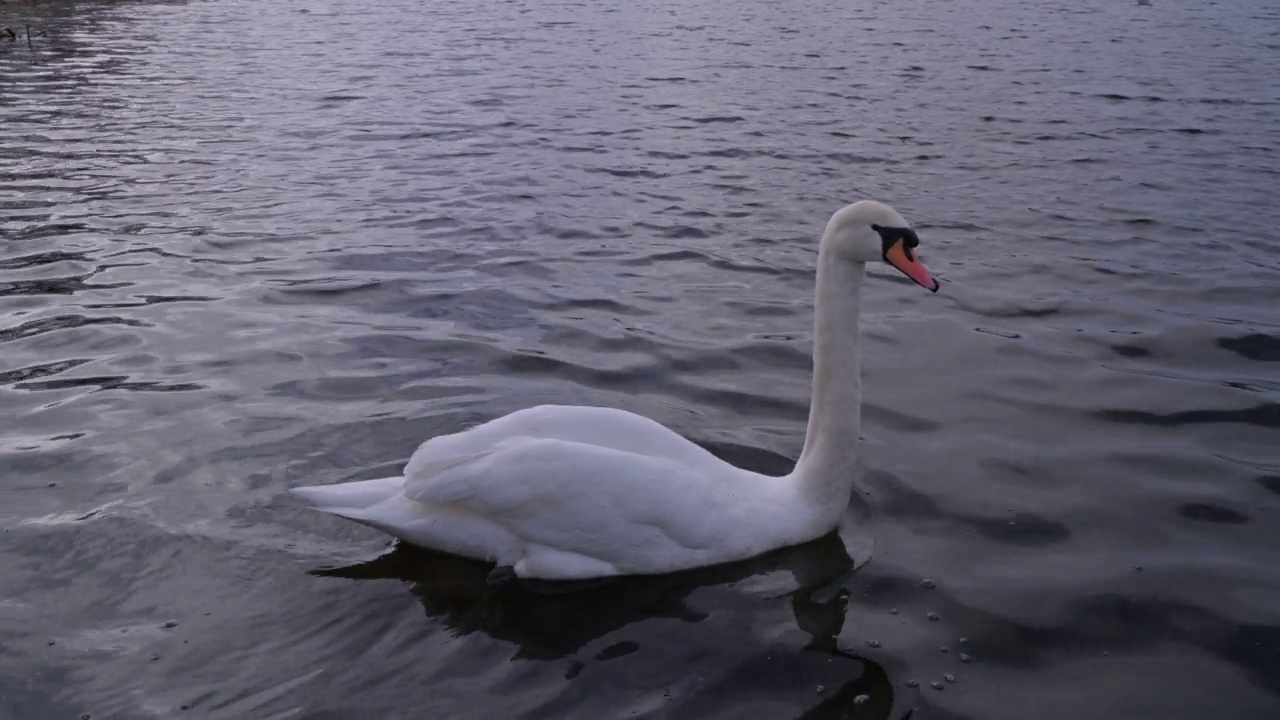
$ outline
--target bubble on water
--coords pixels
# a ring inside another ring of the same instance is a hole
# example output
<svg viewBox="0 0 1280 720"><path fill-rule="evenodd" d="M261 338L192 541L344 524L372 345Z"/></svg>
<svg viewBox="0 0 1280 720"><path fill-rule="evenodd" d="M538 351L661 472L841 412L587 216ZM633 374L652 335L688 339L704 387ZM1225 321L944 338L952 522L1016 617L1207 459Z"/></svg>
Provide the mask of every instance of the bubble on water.
<svg viewBox="0 0 1280 720"><path fill-rule="evenodd" d="M956 677L952 674L948 673L943 676L948 683L952 683L956 682Z"/></svg>
<svg viewBox="0 0 1280 720"><path fill-rule="evenodd" d="M898 614L898 610L895 606L895 608L891 608L889 612L890 612L891 615L896 615Z"/></svg>
<svg viewBox="0 0 1280 720"><path fill-rule="evenodd" d="M920 582L920 586L927 589L931 589L937 586L931 578L925 578Z"/></svg>
<svg viewBox="0 0 1280 720"><path fill-rule="evenodd" d="M961 662L966 663L971 662L971 656L965 653L960 653L958 657Z"/></svg>
<svg viewBox="0 0 1280 720"><path fill-rule="evenodd" d="M816 691L817 693L821 693L825 690L825 686L820 684L816 686Z"/></svg>
<svg viewBox="0 0 1280 720"><path fill-rule="evenodd" d="M906 682L906 686L910 688L915 688L919 686L919 681L911 679Z"/></svg>
<svg viewBox="0 0 1280 720"><path fill-rule="evenodd" d="M939 681L932 681L930 684L931 687L937 690L942 690L944 687L943 683Z"/></svg>
<svg viewBox="0 0 1280 720"><path fill-rule="evenodd" d="M870 696L865 694L861 694L856 696L853 700L853 705L861 705L865 704L870 701Z"/></svg>
<svg viewBox="0 0 1280 720"><path fill-rule="evenodd" d="M866 643L867 646L874 649L882 646L881 642L877 640L867 640Z"/></svg>
<svg viewBox="0 0 1280 720"><path fill-rule="evenodd" d="M940 652L945 654L950 652L948 646L944 645L939 647Z"/></svg>
<svg viewBox="0 0 1280 720"><path fill-rule="evenodd" d="M966 637L961 637L958 642L962 645L966 645L969 643L969 639Z"/></svg>
<svg viewBox="0 0 1280 720"><path fill-rule="evenodd" d="M927 619L931 621L937 621L940 619L938 614L933 612L927 612L926 615Z"/></svg>

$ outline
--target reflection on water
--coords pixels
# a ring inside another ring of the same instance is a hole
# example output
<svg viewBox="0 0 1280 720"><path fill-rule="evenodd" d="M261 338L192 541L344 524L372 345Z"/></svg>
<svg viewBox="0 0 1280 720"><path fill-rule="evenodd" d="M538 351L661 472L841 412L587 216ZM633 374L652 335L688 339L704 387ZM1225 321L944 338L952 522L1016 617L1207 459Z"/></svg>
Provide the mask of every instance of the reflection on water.
<svg viewBox="0 0 1280 720"><path fill-rule="evenodd" d="M770 573L785 573L791 577L773 580L768 589L775 596L807 597L853 567L836 535L829 535L821 540L746 562L704 570L649 577L630 577L592 581L564 582L514 581L494 584L487 579L492 566L398 544L394 550L375 559L346 566L314 571L317 576L357 579L395 579L410 582L410 589L429 615L439 618L461 635L477 631L516 644L518 657L547 660L562 658L580 650L587 643L634 622L651 617L669 617L697 623L707 616L686 607L687 596L699 587L730 585Z"/></svg>
<svg viewBox="0 0 1280 720"><path fill-rule="evenodd" d="M1275 170L1280 84L1258 61L1275 53L1276 8L1261 0L1213 4L958 0L948 3L450 2L390 0L378 4L202 1L0 3L0 25L46 32L31 43L0 41L0 718L578 717L990 719L1275 717L1280 714L1280 582L1273 528L1280 511ZM788 470L802 444L808 399L815 238L832 209L866 195L890 201L912 221L945 292L926 298L891 273L872 268L866 296L864 433L858 494L842 534L731 566L568 588L485 584L485 566L386 544L385 536L299 508L285 489L395 473L420 441L541 402L608 404L649 415L736 463L773 475Z"/></svg>
<svg viewBox="0 0 1280 720"><path fill-rule="evenodd" d="M732 588L749 599L789 602L796 626L810 638L803 646L765 645L754 658L738 666L724 682L734 705L741 706L755 693L766 703L773 696L812 696L811 704L796 718L888 718L894 706L894 689L884 669L872 660L841 648L837 640L844 623L850 592L842 586L855 568L839 535L832 533L818 540L742 562L655 577L629 577L567 583L516 580L496 585L487 580L492 565L402 546L372 560L313 572L318 576L364 580L393 579L406 582L428 616L439 619L460 637L477 631L515 646L514 660L564 661L566 679L578 678L588 667L635 655L628 673L650 673L667 662L671 649L685 633L680 630L613 642L590 655L583 648L636 624L657 618L695 624L708 620L709 612L690 602L690 596L703 589ZM703 717L714 713L717 700L712 693L667 709L686 717Z"/></svg>

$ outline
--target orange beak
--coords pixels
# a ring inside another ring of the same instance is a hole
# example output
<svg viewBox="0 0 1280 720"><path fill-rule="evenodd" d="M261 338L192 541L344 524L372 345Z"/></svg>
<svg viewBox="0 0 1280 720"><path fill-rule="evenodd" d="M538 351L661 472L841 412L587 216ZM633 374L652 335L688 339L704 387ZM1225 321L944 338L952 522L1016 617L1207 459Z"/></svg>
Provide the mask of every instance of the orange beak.
<svg viewBox="0 0 1280 720"><path fill-rule="evenodd" d="M903 240L899 239L884 251L883 257L885 261L896 268L917 284L933 292L937 292L940 286L925 267L915 256L911 249L906 247Z"/></svg>

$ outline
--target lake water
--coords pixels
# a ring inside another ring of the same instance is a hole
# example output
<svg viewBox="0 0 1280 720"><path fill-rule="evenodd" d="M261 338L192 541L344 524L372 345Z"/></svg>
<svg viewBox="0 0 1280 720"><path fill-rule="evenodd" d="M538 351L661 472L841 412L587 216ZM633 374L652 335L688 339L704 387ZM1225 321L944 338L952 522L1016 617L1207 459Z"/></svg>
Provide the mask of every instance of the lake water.
<svg viewBox="0 0 1280 720"><path fill-rule="evenodd" d="M46 33L0 46L0 718L486 718L1265 719L1280 717L1280 80L1280 12L1273 1L909 0L542 2L214 0L189 3L0 3L0 25ZM540 402L606 404L647 414L748 468L785 472L801 447L808 401L813 269L817 237L832 210L866 196L892 202L916 227L943 292L932 295L873 268L863 318L866 388L858 531L729 567L576 588L486 587L484 565L389 545L385 535L301 508L286 488L394 474L421 440Z"/></svg>

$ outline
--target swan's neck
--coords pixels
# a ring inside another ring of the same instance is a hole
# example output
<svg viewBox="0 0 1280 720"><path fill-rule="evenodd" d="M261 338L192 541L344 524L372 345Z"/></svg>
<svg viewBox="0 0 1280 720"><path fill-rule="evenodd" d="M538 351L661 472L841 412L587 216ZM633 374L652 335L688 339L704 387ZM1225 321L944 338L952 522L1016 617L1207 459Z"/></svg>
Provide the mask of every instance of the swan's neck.
<svg viewBox="0 0 1280 720"><path fill-rule="evenodd" d="M846 506L853 486L855 462L860 425L861 385L859 347L859 316L865 265L837 257L835 252L823 246L819 253L816 285L812 398L804 448L792 478L811 502L835 505L840 512Z"/></svg>

